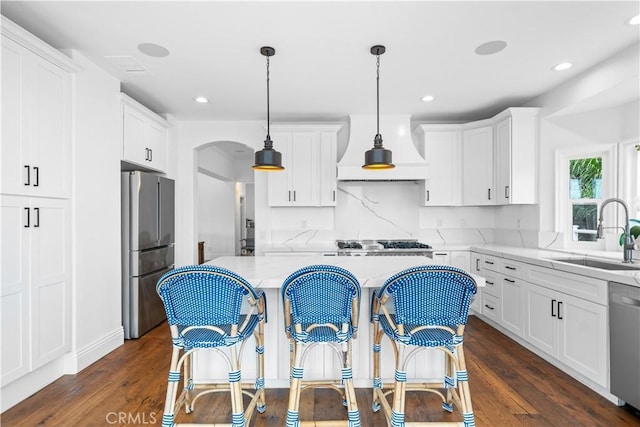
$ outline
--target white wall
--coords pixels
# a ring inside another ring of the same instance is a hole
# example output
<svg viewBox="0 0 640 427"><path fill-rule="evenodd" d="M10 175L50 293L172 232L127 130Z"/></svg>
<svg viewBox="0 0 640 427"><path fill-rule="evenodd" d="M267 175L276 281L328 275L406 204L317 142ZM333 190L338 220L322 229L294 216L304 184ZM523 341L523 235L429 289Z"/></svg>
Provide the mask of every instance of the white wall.
<svg viewBox="0 0 640 427"><path fill-rule="evenodd" d="M205 259L209 260L222 255L235 255L235 182L224 181L199 172L197 184L198 188L197 197L198 215L199 219L198 226L198 241L205 241Z"/></svg>
<svg viewBox="0 0 640 427"><path fill-rule="evenodd" d="M72 318L73 329L72 350L67 359L67 372L74 373L92 363L123 342L121 315L121 269L120 186L121 132L120 85L118 81L97 67L84 56L74 51L71 56L83 69L75 75L75 100L73 149L72 242L73 253Z"/></svg>

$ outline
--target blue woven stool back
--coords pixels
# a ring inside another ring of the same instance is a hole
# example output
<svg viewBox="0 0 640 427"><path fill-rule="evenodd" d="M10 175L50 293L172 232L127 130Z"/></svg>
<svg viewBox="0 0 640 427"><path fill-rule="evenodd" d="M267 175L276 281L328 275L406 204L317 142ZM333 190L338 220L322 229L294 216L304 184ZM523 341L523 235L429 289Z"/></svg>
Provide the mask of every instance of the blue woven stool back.
<svg viewBox="0 0 640 427"><path fill-rule="evenodd" d="M396 323L403 324L450 325L466 324L472 295L476 293L476 285L474 280L464 271L450 266L426 265L407 269L389 278L380 290L381 294L385 292L393 298Z"/></svg>
<svg viewBox="0 0 640 427"><path fill-rule="evenodd" d="M231 271L218 267L206 265L191 265L175 269L163 275L157 283L156 290L163 300L169 325L193 326L208 325L235 324L239 323L243 300L250 294L257 298L256 292L246 280Z"/></svg>
<svg viewBox="0 0 640 427"><path fill-rule="evenodd" d="M284 282L282 288L282 297L291 300L291 315L293 323L351 323L352 304L355 297L359 303L361 290L357 279L348 271L339 267L328 265L313 265L301 269L293 273Z"/></svg>

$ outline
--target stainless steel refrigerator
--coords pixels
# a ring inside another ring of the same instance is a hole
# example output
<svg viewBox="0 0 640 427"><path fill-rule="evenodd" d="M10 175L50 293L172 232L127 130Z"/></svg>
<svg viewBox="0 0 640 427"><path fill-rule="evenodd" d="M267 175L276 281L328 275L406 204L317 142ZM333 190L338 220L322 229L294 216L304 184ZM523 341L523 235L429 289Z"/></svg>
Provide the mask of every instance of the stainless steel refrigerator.
<svg viewBox="0 0 640 427"><path fill-rule="evenodd" d="M155 290L155 286L159 278L174 267L174 220L175 216L174 205L175 196L173 180L145 172L122 172L122 317L125 339L138 338L166 318L163 305Z"/></svg>

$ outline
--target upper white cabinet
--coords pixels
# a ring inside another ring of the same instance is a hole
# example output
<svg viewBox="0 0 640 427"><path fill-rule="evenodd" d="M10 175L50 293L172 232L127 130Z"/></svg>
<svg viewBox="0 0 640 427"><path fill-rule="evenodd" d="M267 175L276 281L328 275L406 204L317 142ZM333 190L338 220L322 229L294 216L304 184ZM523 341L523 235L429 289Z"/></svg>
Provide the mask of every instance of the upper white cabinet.
<svg viewBox="0 0 640 427"><path fill-rule="evenodd" d="M420 125L417 131L423 135L422 141L423 146L421 152L429 164L429 179L421 182L421 200L425 206L447 206L460 205L462 201L461 172L461 133L459 125L437 125Z"/></svg>
<svg viewBox="0 0 640 427"><path fill-rule="evenodd" d="M268 199L270 206L335 206L337 185L336 175L337 153L337 133L342 125L272 125L270 133L276 150L281 152L284 171L269 172L268 179L269 184Z"/></svg>
<svg viewBox="0 0 640 427"><path fill-rule="evenodd" d="M537 202L537 189L536 185L538 124L537 124L538 108L510 108L494 118L495 122L496 183L496 203L500 205L511 204L533 204Z"/></svg>
<svg viewBox="0 0 640 427"><path fill-rule="evenodd" d="M2 49L2 124L1 161L2 193L51 197L69 197L71 189L71 73L77 69L71 60L43 43L29 34L20 32L14 24L3 18ZM42 48L42 55L36 53Z"/></svg>
<svg viewBox="0 0 640 427"><path fill-rule="evenodd" d="M496 203L495 190L494 192L493 163L494 156L493 151L493 126L489 124L464 130L462 135L462 167L463 193L462 198L463 204L468 206L487 205L492 205Z"/></svg>
<svg viewBox="0 0 640 427"><path fill-rule="evenodd" d="M167 135L168 123L162 118L125 94L122 95L123 120L123 160L150 169L162 172L166 171L167 145Z"/></svg>

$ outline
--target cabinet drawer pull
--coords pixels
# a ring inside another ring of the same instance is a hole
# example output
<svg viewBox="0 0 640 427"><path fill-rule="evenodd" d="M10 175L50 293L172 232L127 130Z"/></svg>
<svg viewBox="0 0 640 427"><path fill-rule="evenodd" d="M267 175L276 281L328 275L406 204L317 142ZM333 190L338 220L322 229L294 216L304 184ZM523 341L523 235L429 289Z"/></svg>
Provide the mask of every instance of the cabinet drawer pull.
<svg viewBox="0 0 640 427"><path fill-rule="evenodd" d="M561 307L563 303L560 301L558 301L557 306L557 316L559 320L562 320L563 318L561 314Z"/></svg>
<svg viewBox="0 0 640 427"><path fill-rule="evenodd" d="M295 203L296 199L296 192L294 189L293 194L293 200Z"/></svg>
<svg viewBox="0 0 640 427"><path fill-rule="evenodd" d="M291 190L289 190L288 193L288 201L291 202Z"/></svg>
<svg viewBox="0 0 640 427"><path fill-rule="evenodd" d="M480 259L478 258L476 258L476 270L477 272L480 271L479 263Z"/></svg>
<svg viewBox="0 0 640 427"><path fill-rule="evenodd" d="M334 189L332 192L332 199L335 203L336 199L336 192Z"/></svg>
<svg viewBox="0 0 640 427"><path fill-rule="evenodd" d="M491 200L491 190L489 187L488 192L488 200Z"/></svg>
<svg viewBox="0 0 640 427"><path fill-rule="evenodd" d="M426 200L427 202L430 201L430 192L428 189L426 192Z"/></svg>
<svg viewBox="0 0 640 427"><path fill-rule="evenodd" d="M551 301L551 316L553 317L557 317L556 312L555 314L554 309L556 301L557 300L553 299Z"/></svg>
<svg viewBox="0 0 640 427"><path fill-rule="evenodd" d="M506 281L510 283L515 283L515 280L510 279L506 278L504 278L504 281Z"/></svg>
<svg viewBox="0 0 640 427"><path fill-rule="evenodd" d="M39 186L39 167L33 167L35 174L35 182L33 186L35 187Z"/></svg>
<svg viewBox="0 0 640 427"><path fill-rule="evenodd" d="M489 309L492 310L496 309L495 308L491 306L490 306L487 304L484 305L484 306Z"/></svg>
<svg viewBox="0 0 640 427"><path fill-rule="evenodd" d="M483 261L487 264L492 265L494 265L494 262L490 261L485 261L487 260Z"/></svg>
<svg viewBox="0 0 640 427"><path fill-rule="evenodd" d="M34 208L35 219L34 223L34 227L39 227L39 212L40 208Z"/></svg>
<svg viewBox="0 0 640 427"><path fill-rule="evenodd" d="M507 200L510 196L509 195L509 186L505 186L505 197Z"/></svg>
<svg viewBox="0 0 640 427"><path fill-rule="evenodd" d="M485 283L490 286L494 286L494 282L489 281L485 280Z"/></svg>
<svg viewBox="0 0 640 427"><path fill-rule="evenodd" d="M30 166L28 165L24 165L24 167L26 170L26 180L24 183L25 186L30 186Z"/></svg>
<svg viewBox="0 0 640 427"><path fill-rule="evenodd" d="M518 269L516 267L506 266L505 267L505 268L510 270L514 270L514 271Z"/></svg>
<svg viewBox="0 0 640 427"><path fill-rule="evenodd" d="M25 206L24 210L26 214L26 218L24 227L27 228L31 227L30 226L30 208L26 207Z"/></svg>
<svg viewBox="0 0 640 427"><path fill-rule="evenodd" d="M152 158L153 160L153 156L152 149L149 149L149 159L147 160L152 161L153 161Z"/></svg>

